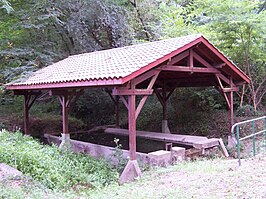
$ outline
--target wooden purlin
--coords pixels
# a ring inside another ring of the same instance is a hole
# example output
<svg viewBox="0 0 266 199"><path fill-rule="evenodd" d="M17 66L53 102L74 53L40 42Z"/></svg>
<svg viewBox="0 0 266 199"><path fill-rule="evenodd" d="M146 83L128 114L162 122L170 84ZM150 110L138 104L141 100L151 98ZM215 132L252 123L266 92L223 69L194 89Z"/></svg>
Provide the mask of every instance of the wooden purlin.
<svg viewBox="0 0 266 199"><path fill-rule="evenodd" d="M127 95L151 95L153 93L153 89L134 89L118 88L114 88L112 92L112 95L120 95L118 96Z"/></svg>

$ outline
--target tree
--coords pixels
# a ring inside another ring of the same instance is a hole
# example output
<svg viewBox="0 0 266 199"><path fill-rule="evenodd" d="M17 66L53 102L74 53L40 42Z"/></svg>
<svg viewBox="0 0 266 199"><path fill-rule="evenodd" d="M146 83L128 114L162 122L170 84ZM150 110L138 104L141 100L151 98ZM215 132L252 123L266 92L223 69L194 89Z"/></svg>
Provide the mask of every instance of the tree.
<svg viewBox="0 0 266 199"><path fill-rule="evenodd" d="M244 102L244 97L246 97L246 101L252 104L255 110L258 108L266 92L266 56L265 52L266 40L266 21L264 20L266 17L266 13L264 9L265 2L257 0L248 1L244 0L240 1L222 0L208 0L202 1L198 0L194 0L186 9L189 14L186 23L190 24L195 27L198 31L203 33L212 40L213 43L231 59L250 77L251 81L247 88L244 84L239 94L240 98L240 106L242 106Z"/></svg>

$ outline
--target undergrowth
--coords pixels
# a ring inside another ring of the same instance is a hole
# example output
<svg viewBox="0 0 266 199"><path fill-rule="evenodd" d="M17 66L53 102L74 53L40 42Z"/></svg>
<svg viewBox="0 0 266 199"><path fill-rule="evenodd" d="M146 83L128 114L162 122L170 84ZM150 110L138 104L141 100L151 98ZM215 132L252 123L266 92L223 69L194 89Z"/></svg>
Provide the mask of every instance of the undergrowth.
<svg viewBox="0 0 266 199"><path fill-rule="evenodd" d="M74 188L83 188L102 187L118 180L118 173L114 170L103 160L96 160L89 156L84 154L76 154L70 151L62 151L55 146L42 145L36 140L31 137L27 137L18 132L13 133L2 130L0 133L0 162L5 163L16 168L24 174L40 182L45 186L51 189L67 189L71 187Z"/></svg>

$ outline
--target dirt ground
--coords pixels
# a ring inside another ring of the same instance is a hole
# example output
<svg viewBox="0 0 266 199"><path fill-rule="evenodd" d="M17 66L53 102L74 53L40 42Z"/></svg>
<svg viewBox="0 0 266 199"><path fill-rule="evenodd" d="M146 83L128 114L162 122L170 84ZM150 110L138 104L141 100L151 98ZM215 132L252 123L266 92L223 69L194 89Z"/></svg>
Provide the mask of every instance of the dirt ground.
<svg viewBox="0 0 266 199"><path fill-rule="evenodd" d="M155 171L150 171L144 174L142 178L135 182L121 186L120 188L114 187L112 188L108 187L103 191L95 193L90 197L95 198L135 198L142 199L151 198L155 199L164 198L196 198L200 199L219 198L245 199L249 198L260 199L266 198L266 174L265 170L266 160L266 154L242 161L242 166L238 167L237 160L224 160L220 159L189 162L182 165L177 165L167 168L160 169Z"/></svg>

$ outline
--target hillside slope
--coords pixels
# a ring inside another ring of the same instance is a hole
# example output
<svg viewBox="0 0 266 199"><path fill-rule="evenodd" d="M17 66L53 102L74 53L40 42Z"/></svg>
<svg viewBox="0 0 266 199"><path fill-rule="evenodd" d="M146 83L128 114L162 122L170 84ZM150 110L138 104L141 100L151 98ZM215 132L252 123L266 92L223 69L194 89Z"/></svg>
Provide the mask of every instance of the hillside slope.
<svg viewBox="0 0 266 199"><path fill-rule="evenodd" d="M223 160L219 159L213 160L205 160L185 163L180 165L176 165L168 168L162 168L150 171L144 174L143 177L136 182L130 183L119 187L115 186L108 187L103 190L100 190L91 194L91 198L135 198L142 199L153 198L151 199L160 198L209 198L266 198L266 173L265 169L266 161L266 155L265 153L255 158L251 158L246 160L242 160L242 166L238 167L237 160Z"/></svg>

